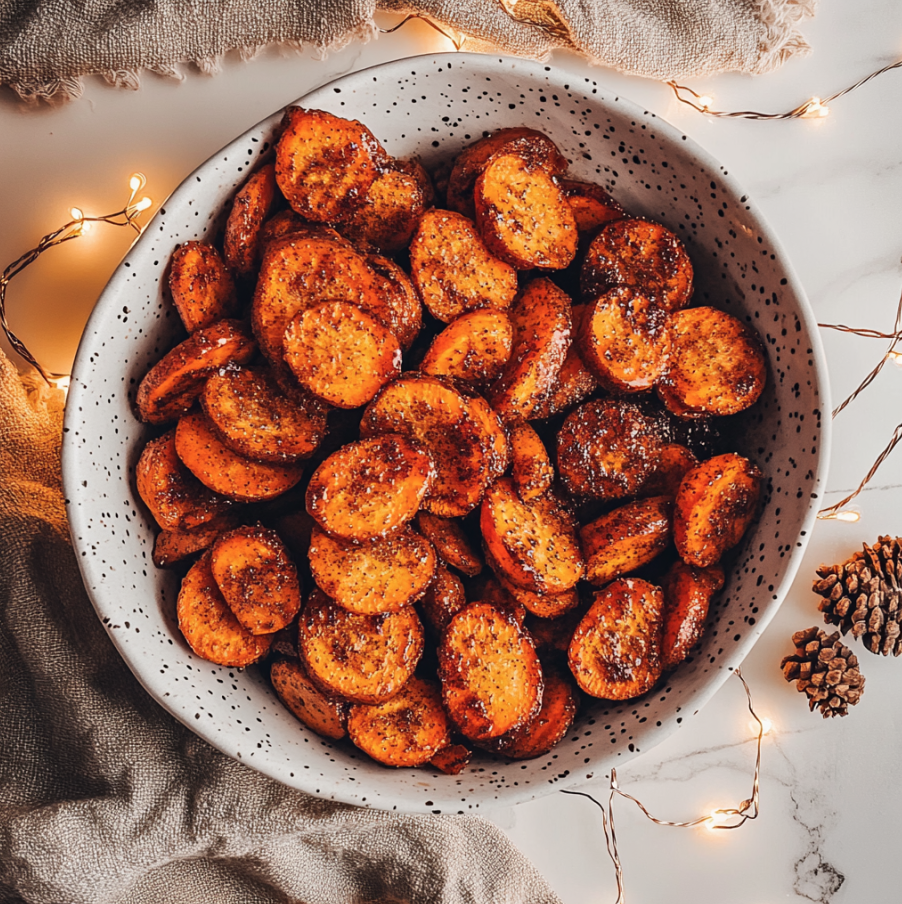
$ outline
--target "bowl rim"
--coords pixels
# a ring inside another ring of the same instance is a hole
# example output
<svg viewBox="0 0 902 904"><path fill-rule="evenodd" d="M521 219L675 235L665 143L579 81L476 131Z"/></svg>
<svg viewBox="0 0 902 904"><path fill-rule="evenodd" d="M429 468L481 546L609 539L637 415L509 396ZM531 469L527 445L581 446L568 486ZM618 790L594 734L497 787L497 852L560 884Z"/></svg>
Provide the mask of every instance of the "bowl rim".
<svg viewBox="0 0 902 904"><path fill-rule="evenodd" d="M669 720L645 733L641 750L631 756L647 755L653 748L700 711L747 656L784 601L796 577L818 515L817 503L824 497L832 447L831 398L826 355L814 311L784 247L752 198L729 171L697 142L664 119L612 90L595 78L598 103L615 104L618 111L643 121L653 120L656 130L673 143L681 146L711 172L715 172L735 198L739 198L766 237L785 274L786 286L798 302L798 313L811 339L811 357L825 416L821 417L817 457L808 510L799 528L783 578L773 589L774 601L746 633L734 653L710 672L704 687L688 696L681 723ZM102 291L87 322L76 353L65 412L62 451L62 478L73 548L79 551L79 533L86 534L85 510L74 502L77 494L72 491L81 479L79 450L74 439L80 405L87 399L88 385L79 378L90 354L90 337L108 317L108 308L117 299L126 266L144 233L148 232L157 218L156 212L133 242ZM520 70L543 78L558 72L562 83L580 78L548 64L497 54L446 52L408 57L370 66L329 81L285 106L315 103L332 90L377 73L389 84L414 65L466 62L491 75ZM222 736L192 719L168 698L162 698L137 671L117 632L113 631L102 610L103 583L102 566L95 555L76 556L87 594L110 639L140 684L173 717L223 753L234 759ZM580 787L616 764L614 758L600 761L589 773L574 771L553 784L537 782L518 787L505 786L500 799L479 800L479 809L510 806L535 799L556 790ZM242 143L280 119L284 106L224 145L191 171L157 208L161 211L194 188L195 177L227 149ZM318 795L353 805L387 809L388 798L360 803L359 788L349 788L338 778ZM449 786L448 792L435 791L435 807L448 805L442 812L455 812L461 798ZM314 795L314 786L288 785L263 763L257 763L238 760L276 781ZM422 813L434 810L400 798L394 808L397 812Z"/></svg>

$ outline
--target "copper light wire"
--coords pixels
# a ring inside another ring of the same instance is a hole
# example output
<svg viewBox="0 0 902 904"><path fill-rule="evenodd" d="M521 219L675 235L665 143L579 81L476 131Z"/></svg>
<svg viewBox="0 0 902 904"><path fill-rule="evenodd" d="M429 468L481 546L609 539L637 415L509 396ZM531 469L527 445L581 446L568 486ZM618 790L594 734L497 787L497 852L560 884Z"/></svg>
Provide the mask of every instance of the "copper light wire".
<svg viewBox="0 0 902 904"><path fill-rule="evenodd" d="M649 820L659 826L677 828L690 828L705 825L712 830L730 830L739 828L748 821L756 819L759 814L760 780L762 743L766 728L754 709L751 692L738 666L733 673L742 683L746 695L749 712L757 724L756 755L751 795L737 806L716 809L709 815L682 822L662 819L653 815L642 801L621 789L618 782L616 769L612 768L608 789L608 798L606 806L590 794L585 792L562 789L562 793L587 798L600 809L607 850L614 867L618 894L616 904L625 903L625 889L622 863L619 856L614 819L613 803L615 795L633 802Z"/></svg>

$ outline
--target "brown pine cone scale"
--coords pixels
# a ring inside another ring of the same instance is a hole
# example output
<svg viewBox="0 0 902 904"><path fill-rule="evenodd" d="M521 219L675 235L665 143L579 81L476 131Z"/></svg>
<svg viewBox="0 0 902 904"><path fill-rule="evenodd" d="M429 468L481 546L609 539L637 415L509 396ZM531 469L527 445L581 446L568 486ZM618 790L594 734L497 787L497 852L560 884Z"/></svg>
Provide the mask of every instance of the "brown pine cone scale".
<svg viewBox="0 0 902 904"><path fill-rule="evenodd" d="M838 625L843 635L851 631L853 637L861 638L866 648L876 654L900 656L902 650L902 539L882 536L872 548L865 543L862 550L840 565L822 566L817 570L818 579L813 584L813 591L823 597L819 607L827 624Z"/></svg>
<svg viewBox="0 0 902 904"><path fill-rule="evenodd" d="M797 689L808 696L810 710L819 709L824 718L848 715L848 707L858 702L864 690L865 680L859 671L857 657L841 642L839 631L828 635L816 626L793 634L792 641L796 648L795 654L785 657L780 664L786 681L797 681Z"/></svg>

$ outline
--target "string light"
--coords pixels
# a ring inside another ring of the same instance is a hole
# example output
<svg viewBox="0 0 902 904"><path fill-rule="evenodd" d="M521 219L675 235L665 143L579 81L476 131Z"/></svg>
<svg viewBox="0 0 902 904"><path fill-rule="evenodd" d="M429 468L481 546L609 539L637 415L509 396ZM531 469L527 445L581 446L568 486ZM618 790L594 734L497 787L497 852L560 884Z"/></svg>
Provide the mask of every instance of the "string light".
<svg viewBox="0 0 902 904"><path fill-rule="evenodd" d="M395 25L389 28L377 27L377 31L382 34L391 34L397 31L412 20L419 19L449 40L457 52L461 51L463 44L464 36L451 34L438 24L428 17L418 13L407 14L404 19Z"/></svg>
<svg viewBox="0 0 902 904"><path fill-rule="evenodd" d="M86 234L94 223L107 223L111 225L130 227L140 234L143 228L136 222L139 215L153 204L148 196L135 203L135 195L146 186L146 179L142 173L134 173L129 178L130 196L122 209L106 215L89 217L79 207L71 207L70 212L71 220L58 229L42 237L38 244L6 267L0 277L0 326L13 349L38 371L47 384L67 392L70 384L70 375L50 372L43 368L21 339L9 327L6 312L7 289L12 279L36 261L45 251Z"/></svg>
<svg viewBox="0 0 902 904"><path fill-rule="evenodd" d="M618 783L616 769L612 768L606 805L585 792L562 789L562 793L587 798L601 810L603 827L608 855L614 867L618 894L616 904L625 904L625 888L622 865L619 854L614 821L613 802L615 795L633 802L648 819L660 827L687 828L703 827L711 832L738 829L748 821L756 819L759 814L760 778L762 743L767 726L772 727L770 722L760 719L753 707L751 692L738 667L732 672L742 684L746 695L748 708L755 726L756 742L756 756L751 795L737 806L712 809L709 814L686 822L677 822L661 819L653 815L641 801L621 789Z"/></svg>

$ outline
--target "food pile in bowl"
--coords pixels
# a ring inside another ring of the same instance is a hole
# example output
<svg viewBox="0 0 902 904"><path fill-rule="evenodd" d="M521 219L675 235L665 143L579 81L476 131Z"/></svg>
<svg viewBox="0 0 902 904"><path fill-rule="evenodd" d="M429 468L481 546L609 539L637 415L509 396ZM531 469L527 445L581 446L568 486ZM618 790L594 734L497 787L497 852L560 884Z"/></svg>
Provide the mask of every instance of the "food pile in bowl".
<svg viewBox="0 0 902 904"><path fill-rule="evenodd" d="M392 159L364 124L322 111L292 107L285 114L273 159L253 171L232 201L221 246L192 240L175 250L168 275L173 302L189 334L146 373L135 397L140 419L165 431L145 444L137 466L137 491L159 526L154 564L184 572L177 602L178 626L194 654L220 666L262 668L285 705L304 725L328 739L348 739L381 765L461 772L476 747L515 760L543 756L565 737L584 698L627 702L653 691L687 657L703 635L709 605L724 583L723 562L755 518L763 474L718 433L718 419L752 407L768 379L765 355L757 333L725 310L693 303L693 264L679 237L658 222L630 214L598 184L573 179L552 135L526 128L503 128L473 142L430 176L417 160Z"/></svg>

